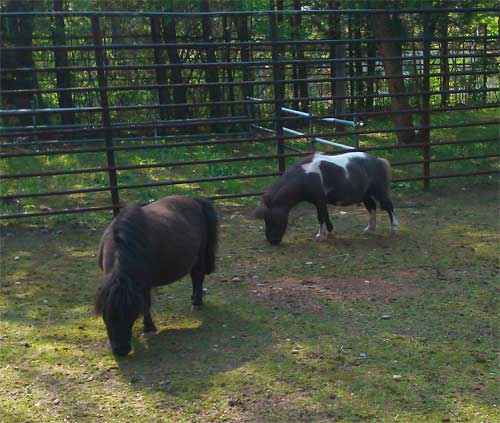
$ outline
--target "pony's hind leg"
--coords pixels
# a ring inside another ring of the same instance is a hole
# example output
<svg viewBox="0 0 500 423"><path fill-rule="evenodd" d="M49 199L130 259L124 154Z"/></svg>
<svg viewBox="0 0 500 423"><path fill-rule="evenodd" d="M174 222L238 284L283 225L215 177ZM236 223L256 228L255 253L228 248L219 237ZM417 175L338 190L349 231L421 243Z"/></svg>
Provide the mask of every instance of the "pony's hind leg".
<svg viewBox="0 0 500 423"><path fill-rule="evenodd" d="M153 321L149 310L145 313L143 321L143 336L147 338L153 335L157 332L157 329Z"/></svg>
<svg viewBox="0 0 500 423"><path fill-rule="evenodd" d="M386 210L389 216L391 223L391 231L393 234L397 234L399 227L399 223L394 211L392 201L388 198L383 202L381 202L381 207L385 210Z"/></svg>
<svg viewBox="0 0 500 423"><path fill-rule="evenodd" d="M395 214L392 201L389 196L388 192L384 192L377 196L377 199L380 203L381 208L387 212L389 216L391 223L391 230L394 235L398 232L399 224L398 220Z"/></svg>
<svg viewBox="0 0 500 423"><path fill-rule="evenodd" d="M205 274L204 270L201 269L202 266L197 266L191 271L192 287L192 297L191 295L192 303L192 309L197 310L201 309L202 304L203 300L203 285Z"/></svg>
<svg viewBox="0 0 500 423"><path fill-rule="evenodd" d="M363 203L365 206L370 215L369 223L367 227L364 229L364 233L375 233L376 229L376 203L373 198L369 195L363 199Z"/></svg>

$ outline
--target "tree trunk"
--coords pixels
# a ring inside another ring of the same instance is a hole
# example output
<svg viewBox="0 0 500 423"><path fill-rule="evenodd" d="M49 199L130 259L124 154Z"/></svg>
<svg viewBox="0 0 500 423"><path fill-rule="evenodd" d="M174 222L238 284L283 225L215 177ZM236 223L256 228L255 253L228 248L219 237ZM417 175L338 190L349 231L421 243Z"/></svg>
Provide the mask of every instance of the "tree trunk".
<svg viewBox="0 0 500 423"><path fill-rule="evenodd" d="M308 91L307 76L307 68L305 63L298 63L297 68L297 77L301 80L298 84L298 91L299 97L304 98L309 97ZM299 36L304 32L301 31L302 23L302 16L298 14L295 17L294 27L296 28L297 32L297 38L293 37L296 39L303 38ZM296 52L296 56L297 60L301 61L305 60L304 50L302 45L297 45ZM300 109L306 113L308 109L308 100L304 100L300 102ZM301 4L300 0L294 0L294 10L301 10Z"/></svg>
<svg viewBox="0 0 500 423"><path fill-rule="evenodd" d="M228 100L233 103L235 99L234 92L234 87L232 84L234 81L233 70L229 65L226 69L226 81L230 83L228 87ZM231 22L229 21L227 16L223 16L223 27L224 39L225 43L231 43ZM229 45L225 49L225 55L224 59L227 63L231 63L231 49ZM235 105L231 103L230 107L231 115L234 116L235 114Z"/></svg>
<svg viewBox="0 0 500 423"><path fill-rule="evenodd" d="M334 108L333 112L334 116L342 116L345 112L346 85L345 80L346 71L345 61L339 62L332 62L330 66L330 73L332 80L332 87L331 89L334 100ZM340 14L336 14L328 16L329 30L329 38L333 40L341 39L343 34ZM330 44L330 59L345 59L345 44ZM329 9L338 9L340 5L338 1L329 1ZM345 131L345 127L338 123L335 125L336 131L343 132Z"/></svg>
<svg viewBox="0 0 500 423"><path fill-rule="evenodd" d="M236 18L236 28L238 41L243 42L249 41L248 18L246 15L241 15ZM252 83L246 84L242 84L241 89L243 100L248 100L248 97L254 97L254 86ZM251 51L249 46L242 46L240 52L240 59L242 63L251 61ZM251 82L253 79L253 74L251 68L248 66L243 66L242 75L243 82ZM246 112L250 119L255 117L254 106L249 104L246 108Z"/></svg>
<svg viewBox="0 0 500 423"><path fill-rule="evenodd" d="M403 78L391 78L392 77L401 77L403 73L401 60L383 60L384 66L385 74L389 79L387 81L390 94L395 96L391 98L391 110L396 112L409 109L408 97L403 95L406 91ZM401 27L401 23L397 15L391 17L388 13L374 13L371 17L372 24L375 37L381 39L385 39L402 38ZM406 128L410 129L397 132L398 144L408 144L416 142L416 136L412 120L412 114L407 112L392 114L393 121L397 129ZM399 57L402 53L402 43L398 41L387 41L377 43L381 57Z"/></svg>
<svg viewBox="0 0 500 423"><path fill-rule="evenodd" d="M71 75L69 71L64 69L57 69L58 68L68 66L68 55L66 50L60 49L54 49L54 58L56 69L57 88L62 89L70 88L72 86L71 79ZM61 14L54 17L54 24L52 36L54 46L66 46L66 39L64 18ZM71 92L66 91L58 92L58 102L60 108L74 108L74 104ZM75 123L75 112L63 112L61 115L62 125L70 125ZM63 0L54 0L54 11L59 12L63 12Z"/></svg>
<svg viewBox="0 0 500 423"><path fill-rule="evenodd" d="M357 104L356 109L354 112L359 113L365 110L364 98L362 96L364 89L364 84L363 80L359 79L355 83L355 95L360 96L357 100ZM354 38L360 40L361 38L361 17L357 13L354 17ZM355 76L359 78L363 76L363 63L360 59L355 62ZM362 48L361 42L354 42L354 57L358 59L362 57Z"/></svg>
<svg viewBox="0 0 500 423"><path fill-rule="evenodd" d="M221 102L221 95L220 86L217 85L219 82L217 67L213 66L207 66L205 72L207 83L215 84L209 87L209 96L210 102ZM203 16L202 21L203 39L205 43L212 43L212 27L211 18L207 16ZM217 61L215 49L209 45L205 49L205 54L206 62L210 63L214 63ZM210 105L210 117L218 117L222 116L222 110L220 105ZM210 12L209 0L200 0L200 12Z"/></svg>
<svg viewBox="0 0 500 423"><path fill-rule="evenodd" d="M368 42L366 50L367 50L367 74L371 77L375 76L376 60L369 60L376 56L376 44L373 42ZM367 79L366 83L367 89L367 95L365 103L366 112L370 112L374 110L374 103L375 83L375 79Z"/></svg>
<svg viewBox="0 0 500 423"><path fill-rule="evenodd" d="M5 18L7 23L2 29L2 35L12 42L12 46L22 46L31 47L33 44L33 19L30 15L23 17L13 17ZM2 73L1 86L7 90L31 90L37 87L35 72L31 71L18 71L10 73ZM2 52L2 66L6 68L26 68L33 69L35 67L31 50L22 50L15 52ZM31 109L35 98L33 93L21 93L3 95L3 100L7 108L16 109ZM19 2L15 0L9 0L6 5L4 10L7 12L29 12L33 11L33 4L30 2ZM31 115L22 115L8 119L11 124L19 124L24 126L33 124Z"/></svg>
<svg viewBox="0 0 500 423"><path fill-rule="evenodd" d="M442 73L441 80L440 88L443 92L441 95L441 106L444 107L448 106L449 94L450 78L448 74L449 72L449 66L448 57L442 57L440 60L440 72ZM439 45L440 50L439 51L440 56L448 56L449 52L447 39L448 35L448 22L449 24L448 14L444 14L439 21L438 31L440 40Z"/></svg>
<svg viewBox="0 0 500 423"><path fill-rule="evenodd" d="M157 86L158 85L162 85L158 89L158 100L160 105L166 105L170 103L170 98L168 89L166 86L168 82L166 69L162 67L155 68ZM159 17L151 17L151 30L152 40L154 44L161 44L161 27ZM153 51L154 55L155 64L160 65L165 64L163 49L159 47L154 47ZM161 120L167 120L169 115L167 107L160 107L159 110Z"/></svg>
<svg viewBox="0 0 500 423"><path fill-rule="evenodd" d="M297 25L298 17L294 15L290 15L290 20L289 24L291 29L291 40L299 40L299 28ZM294 100L292 104L292 108L296 110L300 110L300 101L295 99L300 97L299 88L299 83L295 80L292 85L293 87L293 96ZM298 79L298 65L294 63L292 65L292 79L294 80ZM297 60L297 45L291 46L292 60ZM299 1L294 1L294 9L298 2Z"/></svg>
<svg viewBox="0 0 500 423"><path fill-rule="evenodd" d="M176 65L181 63L177 48L174 46L177 42L175 18L167 18L163 24L163 36L165 43L172 45L166 48L168 58L170 64ZM170 71L170 80L172 84L177 85L173 87L173 100L174 104L187 104L187 98L186 87L183 83L182 72L180 67L173 67ZM174 114L177 119L184 119L189 118L189 110L187 106L180 107L174 107Z"/></svg>

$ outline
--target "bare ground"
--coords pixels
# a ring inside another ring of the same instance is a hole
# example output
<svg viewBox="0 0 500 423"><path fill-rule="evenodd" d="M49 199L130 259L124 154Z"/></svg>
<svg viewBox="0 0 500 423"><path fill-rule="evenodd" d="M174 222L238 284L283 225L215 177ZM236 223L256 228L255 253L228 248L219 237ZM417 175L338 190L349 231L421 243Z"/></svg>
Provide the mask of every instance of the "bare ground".
<svg viewBox="0 0 500 423"><path fill-rule="evenodd" d="M221 208L221 242L217 272L207 278L205 306L201 312L190 312L188 279L157 290L154 295L154 317L160 333L150 341L139 338L139 324L134 330L134 352L127 359L116 359L110 354L102 321L92 315L92 301L100 275L95 256L102 227L62 222L55 225L11 224L2 228L2 272L0 303L0 422L124 422L132 420L162 422L263 422L401 421L412 422L444 421L495 422L500 418L498 411L498 297L498 186L455 187L444 191L395 195L402 228L399 237L390 237L387 217L380 215L378 236L362 235L368 217L360 207L333 210L336 238L320 244L313 241L317 228L314 210L303 205L294 211L284 243L276 249L265 242L261 223L250 219L250 207Z"/></svg>

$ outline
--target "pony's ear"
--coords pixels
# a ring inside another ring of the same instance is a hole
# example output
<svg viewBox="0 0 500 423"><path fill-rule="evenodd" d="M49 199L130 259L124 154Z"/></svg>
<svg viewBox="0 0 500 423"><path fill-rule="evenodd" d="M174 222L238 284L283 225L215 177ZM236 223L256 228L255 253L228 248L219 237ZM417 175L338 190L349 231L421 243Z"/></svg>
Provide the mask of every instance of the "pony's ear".
<svg viewBox="0 0 500 423"><path fill-rule="evenodd" d="M261 203L253 212L253 217L257 219L264 219L265 213L268 209L267 205L262 202Z"/></svg>

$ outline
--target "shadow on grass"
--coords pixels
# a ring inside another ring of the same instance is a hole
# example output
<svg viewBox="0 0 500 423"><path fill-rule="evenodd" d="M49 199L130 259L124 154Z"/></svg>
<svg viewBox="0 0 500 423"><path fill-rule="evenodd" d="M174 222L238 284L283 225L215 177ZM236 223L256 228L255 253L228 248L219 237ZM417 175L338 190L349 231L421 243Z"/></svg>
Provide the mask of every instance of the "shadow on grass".
<svg viewBox="0 0 500 423"><path fill-rule="evenodd" d="M201 311L194 312L190 315L174 316L172 323L162 321L162 315L157 320L157 326L160 330L156 336L146 340L137 337L133 338L133 351L128 357L116 359L120 374L128 383L140 387L167 392L171 395L192 395L197 396L212 386L212 379L220 373L231 372L260 356L268 348L271 338L268 329L257 322L249 320L229 305L216 305L207 300Z"/></svg>

